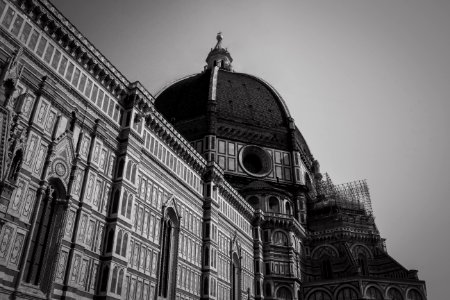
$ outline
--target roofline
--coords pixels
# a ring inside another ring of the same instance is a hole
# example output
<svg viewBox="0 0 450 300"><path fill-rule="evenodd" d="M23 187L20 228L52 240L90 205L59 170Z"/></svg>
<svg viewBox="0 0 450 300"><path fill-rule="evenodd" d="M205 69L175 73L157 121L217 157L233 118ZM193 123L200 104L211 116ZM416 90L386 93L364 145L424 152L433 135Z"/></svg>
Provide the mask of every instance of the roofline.
<svg viewBox="0 0 450 300"><path fill-rule="evenodd" d="M155 100L160 95L167 89L177 83L182 81L183 80L196 76L202 73L194 73L180 78L169 82L162 87L154 96Z"/></svg>

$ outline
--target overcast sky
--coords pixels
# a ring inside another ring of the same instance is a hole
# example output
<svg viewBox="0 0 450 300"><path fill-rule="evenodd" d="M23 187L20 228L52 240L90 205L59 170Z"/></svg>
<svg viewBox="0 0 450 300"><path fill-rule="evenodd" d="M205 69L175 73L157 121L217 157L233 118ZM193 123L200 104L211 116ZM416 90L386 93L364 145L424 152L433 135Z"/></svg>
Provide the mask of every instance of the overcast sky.
<svg viewBox="0 0 450 300"><path fill-rule="evenodd" d="M450 219L447 215L450 211L450 136L450 1L379 0L281 1L198 1L52 0L59 9L130 81L139 80L153 95L166 84L180 77L202 71L208 51L215 45L217 31L223 31L223 44L233 56L235 71L253 74L271 83L282 95L323 172L328 172L336 184L360 179L368 179L376 222L391 255L407 268L419 270L419 277L427 282L428 300L448 300L448 273L450 269Z"/></svg>

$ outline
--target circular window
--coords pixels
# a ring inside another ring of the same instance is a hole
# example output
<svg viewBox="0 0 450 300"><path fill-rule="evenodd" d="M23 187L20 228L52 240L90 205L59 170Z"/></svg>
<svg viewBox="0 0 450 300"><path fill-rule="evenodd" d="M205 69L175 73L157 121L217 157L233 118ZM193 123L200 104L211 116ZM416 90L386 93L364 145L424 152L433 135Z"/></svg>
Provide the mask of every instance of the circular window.
<svg viewBox="0 0 450 300"><path fill-rule="evenodd" d="M239 153L239 163L243 170L248 174L252 176L261 178L267 176L272 170L272 159L267 151L260 147L251 145L252 146L246 146L241 149Z"/></svg>

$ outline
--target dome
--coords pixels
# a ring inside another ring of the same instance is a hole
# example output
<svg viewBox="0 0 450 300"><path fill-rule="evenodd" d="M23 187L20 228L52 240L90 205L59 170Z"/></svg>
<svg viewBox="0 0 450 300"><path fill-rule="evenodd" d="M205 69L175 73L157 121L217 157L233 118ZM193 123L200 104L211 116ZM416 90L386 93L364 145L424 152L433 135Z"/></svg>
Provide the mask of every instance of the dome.
<svg viewBox="0 0 450 300"><path fill-rule="evenodd" d="M238 141L247 144L251 144L290 151L293 147L293 136L297 142L297 145L309 154L309 150L300 132L296 129L286 104L280 95L270 84L255 76L233 71L231 67L232 58L229 52L221 46L222 35L218 34L217 45L210 51L206 60L207 64L203 72L185 77L173 82L161 90L156 97L155 106L176 129L190 141L201 139L206 135L213 134L220 138Z"/></svg>

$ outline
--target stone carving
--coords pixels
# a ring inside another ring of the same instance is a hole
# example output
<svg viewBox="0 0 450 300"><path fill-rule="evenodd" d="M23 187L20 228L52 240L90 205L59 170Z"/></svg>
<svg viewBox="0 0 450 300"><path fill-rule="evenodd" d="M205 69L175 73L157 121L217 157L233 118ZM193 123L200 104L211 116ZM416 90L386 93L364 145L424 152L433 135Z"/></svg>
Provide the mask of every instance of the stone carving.
<svg viewBox="0 0 450 300"><path fill-rule="evenodd" d="M18 265L19 260L22 247L25 236L24 234L19 234L19 232L16 236L12 249L10 256L10 263L14 265Z"/></svg>

